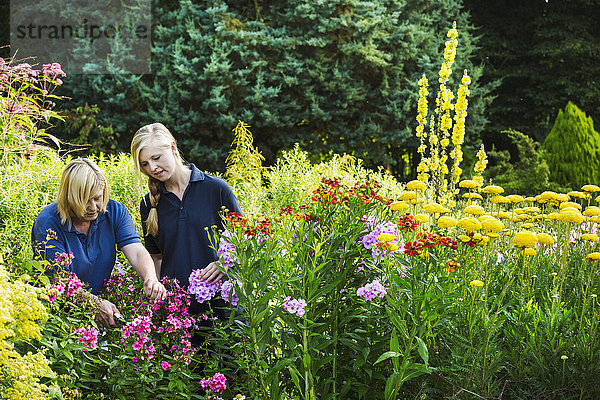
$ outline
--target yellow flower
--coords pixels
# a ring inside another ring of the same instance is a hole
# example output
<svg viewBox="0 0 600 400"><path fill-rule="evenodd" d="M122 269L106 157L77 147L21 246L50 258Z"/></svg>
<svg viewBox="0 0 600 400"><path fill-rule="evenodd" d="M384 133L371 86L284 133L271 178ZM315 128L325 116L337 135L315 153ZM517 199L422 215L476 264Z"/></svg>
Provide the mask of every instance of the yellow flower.
<svg viewBox="0 0 600 400"><path fill-rule="evenodd" d="M541 203L545 203L553 199L556 194L555 192L550 191L546 191L535 197L537 202Z"/></svg>
<svg viewBox="0 0 600 400"><path fill-rule="evenodd" d="M564 355L562 355L561 357L561 361L562 359L563 361L568 359L568 356Z"/></svg>
<svg viewBox="0 0 600 400"><path fill-rule="evenodd" d="M558 220L559 213L554 212L545 216L545 219L548 220Z"/></svg>
<svg viewBox="0 0 600 400"><path fill-rule="evenodd" d="M424 211L428 213L446 213L450 211L450 210L444 207L437 203L431 203L424 206Z"/></svg>
<svg viewBox="0 0 600 400"><path fill-rule="evenodd" d="M415 205L423 202L423 199L417 198L409 200L409 202L411 205Z"/></svg>
<svg viewBox="0 0 600 400"><path fill-rule="evenodd" d="M390 204L390 209L393 211L402 211L408 208L409 207L407 203L403 201L395 201Z"/></svg>
<svg viewBox="0 0 600 400"><path fill-rule="evenodd" d="M582 223L584 220L584 218L580 213L572 211L568 211L566 212L560 212L557 217L557 219L563 222L565 222L574 223L578 225Z"/></svg>
<svg viewBox="0 0 600 400"><path fill-rule="evenodd" d="M457 226L458 222L455 218L446 216L443 216L438 219L437 223L438 227L442 229Z"/></svg>
<svg viewBox="0 0 600 400"><path fill-rule="evenodd" d="M589 253L586 257L586 259L591 260L596 260L600 259L600 252L591 252L593 253Z"/></svg>
<svg viewBox="0 0 600 400"><path fill-rule="evenodd" d="M566 202L562 202L559 206L559 210L560 208L561 210L568 207L576 208L577 210L581 210L582 208L582 206L580 204L568 201L564 201Z"/></svg>
<svg viewBox="0 0 600 400"><path fill-rule="evenodd" d="M392 234L387 233L383 233L377 236L377 240L381 242L389 242L396 239L396 236Z"/></svg>
<svg viewBox="0 0 600 400"><path fill-rule="evenodd" d="M481 206L477 205L470 205L465 208L464 211L467 214L477 215L481 215L485 213L484 209Z"/></svg>
<svg viewBox="0 0 600 400"><path fill-rule="evenodd" d="M572 191L567 194L571 197L573 197L581 199L587 199L589 195L589 194L584 193L577 191Z"/></svg>
<svg viewBox="0 0 600 400"><path fill-rule="evenodd" d="M497 219L492 217L492 218L485 219L485 220L481 222L482 228L483 230L490 231L498 232L504 229L504 225L501 221Z"/></svg>
<svg viewBox="0 0 600 400"><path fill-rule="evenodd" d="M538 207L532 206L530 207L525 207L523 210L524 212L529 213L538 213L540 212L540 208Z"/></svg>
<svg viewBox="0 0 600 400"><path fill-rule="evenodd" d="M585 192L596 192L600 191L600 187L599 187L595 185L585 185L580 189L583 190Z"/></svg>
<svg viewBox="0 0 600 400"><path fill-rule="evenodd" d="M472 238L469 236L462 234L458 236L458 239L465 243L471 241Z"/></svg>
<svg viewBox="0 0 600 400"><path fill-rule="evenodd" d="M581 236L582 241L583 240L590 241L594 241L595 243L599 239L597 235L588 233L586 233Z"/></svg>
<svg viewBox="0 0 600 400"><path fill-rule="evenodd" d="M495 185L490 185L488 186L487 186L480 190L484 193L491 194L500 194L504 192L504 190L502 187Z"/></svg>
<svg viewBox="0 0 600 400"><path fill-rule="evenodd" d="M517 195L509 195L505 197L511 202L514 203L518 203L524 201L524 200L523 196Z"/></svg>
<svg viewBox="0 0 600 400"><path fill-rule="evenodd" d="M415 220L416 220L421 223L425 223L429 222L429 216L425 214L418 214L414 216Z"/></svg>
<svg viewBox="0 0 600 400"><path fill-rule="evenodd" d="M510 203L510 200L507 198L501 195L495 195L489 200L493 203L498 204L503 204Z"/></svg>
<svg viewBox="0 0 600 400"><path fill-rule="evenodd" d="M480 194L476 193L474 193L468 192L470 193L465 193L461 196L464 198L469 199L474 199L483 200L483 198Z"/></svg>
<svg viewBox="0 0 600 400"><path fill-rule="evenodd" d="M530 231L521 231L517 232L513 238L513 245L516 247L534 247L538 240L536 234Z"/></svg>
<svg viewBox="0 0 600 400"><path fill-rule="evenodd" d="M526 197L525 200L527 202L532 202L536 201L536 198L534 197L528 196L530 197Z"/></svg>
<svg viewBox="0 0 600 400"><path fill-rule="evenodd" d="M524 251L524 255L529 256L533 256L537 254L537 251L532 248L525 248Z"/></svg>
<svg viewBox="0 0 600 400"><path fill-rule="evenodd" d="M480 280L473 280L470 282L470 286L475 287L481 287L485 284Z"/></svg>
<svg viewBox="0 0 600 400"><path fill-rule="evenodd" d="M600 207L594 206L588 206L584 212L583 213L584 216L599 216L600 214Z"/></svg>
<svg viewBox="0 0 600 400"><path fill-rule="evenodd" d="M496 238L500 236L499 233L495 232L489 232L488 231L487 236L491 237Z"/></svg>
<svg viewBox="0 0 600 400"><path fill-rule="evenodd" d="M464 217L458 221L458 226L468 231L473 231L481 229L482 227L481 223L475 218L473 217Z"/></svg>
<svg viewBox="0 0 600 400"><path fill-rule="evenodd" d="M464 180L459 182L459 187L471 189L480 187L481 185L477 182L473 180Z"/></svg>
<svg viewBox="0 0 600 400"><path fill-rule="evenodd" d="M550 245L555 243L555 241L553 237L548 234L544 233L538 233L536 234L538 242L541 244L546 244Z"/></svg>
<svg viewBox="0 0 600 400"><path fill-rule="evenodd" d="M532 223L526 223L521 225L521 228L525 229L529 229L533 227L535 225Z"/></svg>
<svg viewBox="0 0 600 400"><path fill-rule="evenodd" d="M495 213L492 214L498 218L503 219L510 219L511 217L511 216L508 212L502 211Z"/></svg>
<svg viewBox="0 0 600 400"><path fill-rule="evenodd" d="M413 191L417 190L420 191L424 191L427 187L427 185L423 182L419 180L414 180L407 183L406 186L407 189Z"/></svg>
<svg viewBox="0 0 600 400"><path fill-rule="evenodd" d="M569 201L570 200L570 196L566 194L560 193L556 193L553 195L553 199L560 203Z"/></svg>
<svg viewBox="0 0 600 400"><path fill-rule="evenodd" d="M409 192L405 192L400 195L399 199L405 201L415 199L417 198L417 193L413 191L407 191Z"/></svg>

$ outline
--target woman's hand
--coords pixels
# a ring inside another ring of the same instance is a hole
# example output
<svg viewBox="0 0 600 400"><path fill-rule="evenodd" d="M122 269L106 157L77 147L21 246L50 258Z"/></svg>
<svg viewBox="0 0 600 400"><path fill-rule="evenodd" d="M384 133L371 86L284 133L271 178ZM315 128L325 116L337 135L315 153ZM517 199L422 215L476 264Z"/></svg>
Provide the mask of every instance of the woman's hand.
<svg viewBox="0 0 600 400"><path fill-rule="evenodd" d="M143 283L143 288L144 292L151 302L155 302L163 299L167 295L167 291L163 284L158 281L157 279L153 278L147 278Z"/></svg>
<svg viewBox="0 0 600 400"><path fill-rule="evenodd" d="M97 306L97 310L95 316L95 321L100 325L106 328L112 328L117 326L115 320L115 316L118 318L122 318L120 312L114 304L107 300L100 300Z"/></svg>
<svg viewBox="0 0 600 400"><path fill-rule="evenodd" d="M226 274L219 269L219 266L227 272L227 267L222 265L219 261L213 261L208 266L203 269L199 276L202 281L206 281L212 283L213 283L221 279L225 275Z"/></svg>

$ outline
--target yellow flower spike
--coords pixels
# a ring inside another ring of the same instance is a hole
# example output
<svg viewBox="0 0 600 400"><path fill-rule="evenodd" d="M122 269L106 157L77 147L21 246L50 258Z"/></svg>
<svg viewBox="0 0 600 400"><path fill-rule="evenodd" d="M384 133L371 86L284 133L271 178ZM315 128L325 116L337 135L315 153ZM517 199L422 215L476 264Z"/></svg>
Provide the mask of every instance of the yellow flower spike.
<svg viewBox="0 0 600 400"><path fill-rule="evenodd" d="M481 222L482 228L484 230L489 231L498 232L504 229L504 224L499 220L494 218L490 218L485 220Z"/></svg>
<svg viewBox="0 0 600 400"><path fill-rule="evenodd" d="M525 248L523 252L524 255L529 256L533 256L537 254L537 251L532 248Z"/></svg>
<svg viewBox="0 0 600 400"><path fill-rule="evenodd" d="M475 287L482 287L484 284L484 282L480 280L473 280L470 282L470 286Z"/></svg>
<svg viewBox="0 0 600 400"><path fill-rule="evenodd" d="M585 192L595 193L600 191L600 187L595 185L585 185L580 189L583 190Z"/></svg>
<svg viewBox="0 0 600 400"><path fill-rule="evenodd" d="M425 214L418 214L414 216L415 220L416 220L421 223L425 223L429 222L429 216Z"/></svg>
<svg viewBox="0 0 600 400"><path fill-rule="evenodd" d="M520 202L524 201L524 197L519 195L509 195L505 197L511 202L514 203L520 203Z"/></svg>
<svg viewBox="0 0 600 400"><path fill-rule="evenodd" d="M500 195L495 195L489 200L493 203L498 204L505 204L510 203L510 200L504 196Z"/></svg>
<svg viewBox="0 0 600 400"><path fill-rule="evenodd" d="M446 216L443 216L438 219L437 223L438 227L442 229L457 226L458 222L455 218Z"/></svg>
<svg viewBox="0 0 600 400"><path fill-rule="evenodd" d="M586 257L586 259L591 260L596 260L600 259L600 252L591 252L593 253L589 253Z"/></svg>
<svg viewBox="0 0 600 400"><path fill-rule="evenodd" d="M406 202L402 201L395 201L390 204L390 209L393 211L403 211L409 208L409 206Z"/></svg>
<svg viewBox="0 0 600 400"><path fill-rule="evenodd" d="M470 205L465 208L464 211L467 214L477 215L481 215L485 213L484 209L481 206L477 205Z"/></svg>
<svg viewBox="0 0 600 400"><path fill-rule="evenodd" d="M588 206L582 214L582 215L587 216L600 216L600 207L594 206Z"/></svg>
<svg viewBox="0 0 600 400"><path fill-rule="evenodd" d="M532 223L525 223L521 225L521 228L526 229L530 229L535 225Z"/></svg>
<svg viewBox="0 0 600 400"><path fill-rule="evenodd" d="M571 197L582 199L587 199L589 195L590 194L583 193L579 191L572 191L567 194L567 195Z"/></svg>
<svg viewBox="0 0 600 400"><path fill-rule="evenodd" d="M504 190L502 187L495 185L490 185L481 189L481 192L488 194L500 194L504 192Z"/></svg>
<svg viewBox="0 0 600 400"><path fill-rule="evenodd" d="M428 213L448 213L450 210L437 203L431 203L424 206L424 211Z"/></svg>
<svg viewBox="0 0 600 400"><path fill-rule="evenodd" d="M405 192L400 195L399 199L403 201L407 201L418 198L417 197L417 193L413 191L407 191L409 192Z"/></svg>
<svg viewBox="0 0 600 400"><path fill-rule="evenodd" d="M536 235L539 243L541 244L545 244L550 245L554 244L555 242L554 238L548 234L544 233L537 233Z"/></svg>
<svg viewBox="0 0 600 400"><path fill-rule="evenodd" d="M581 236L582 241L583 240L597 242L599 238L598 237L598 236L594 234L586 233Z"/></svg>
<svg viewBox="0 0 600 400"><path fill-rule="evenodd" d="M464 188L471 189L478 188L481 186L477 181L471 180L463 180L459 182L459 187Z"/></svg>
<svg viewBox="0 0 600 400"><path fill-rule="evenodd" d="M419 180L414 180L407 183L406 186L407 189L413 191L422 191L426 190L427 186L425 183Z"/></svg>
<svg viewBox="0 0 600 400"><path fill-rule="evenodd" d="M482 227L481 223L476 218L472 217L464 217L458 221L458 226L468 231L473 231L480 230Z"/></svg>
<svg viewBox="0 0 600 400"><path fill-rule="evenodd" d="M465 193L460 197L468 199L474 199L483 200L483 198L480 194L476 193L474 193L468 192L470 193Z"/></svg>
<svg viewBox="0 0 600 400"><path fill-rule="evenodd" d="M580 204L568 201L564 201L566 202L561 202L560 206L559 204L559 209L561 209L561 210L568 207L572 207L578 209L576 210L581 210L582 208L582 206Z"/></svg>
<svg viewBox="0 0 600 400"><path fill-rule="evenodd" d="M381 242L389 242L395 240L397 237L395 235L387 233L383 233L377 236L377 240Z"/></svg>
<svg viewBox="0 0 600 400"><path fill-rule="evenodd" d="M538 241L536 234L530 231L520 231L515 234L513 238L513 245L516 247L534 247Z"/></svg>

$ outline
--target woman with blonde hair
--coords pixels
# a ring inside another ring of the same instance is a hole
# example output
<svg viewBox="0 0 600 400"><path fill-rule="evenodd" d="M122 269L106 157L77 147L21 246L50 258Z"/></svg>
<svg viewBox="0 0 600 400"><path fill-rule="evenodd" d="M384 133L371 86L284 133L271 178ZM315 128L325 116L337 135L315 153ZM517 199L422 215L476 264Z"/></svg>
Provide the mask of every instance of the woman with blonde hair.
<svg viewBox="0 0 600 400"><path fill-rule="evenodd" d="M147 176L149 192L141 201L140 210L145 238L145 245L154 260L157 274L178 279L182 285L187 286L190 273L194 269L203 268L200 278L209 282L215 282L224 276L215 250L211 247L213 226L223 230L221 215L223 209L241 213L239 203L231 188L225 180L201 171L193 164L185 165L179 153L175 139L166 127L160 123L154 123L142 127L135 134L131 143L131 151L138 174Z"/></svg>
<svg viewBox="0 0 600 400"><path fill-rule="evenodd" d="M152 302L162 298L167 294L165 288L158 280L151 257L142 244L130 215L124 205L110 198L109 186L105 175L94 162L86 158L80 158L72 161L64 168L59 185L57 200L41 210L32 228L32 242L35 258L54 262L60 258L62 254L72 254L73 259L67 268L78 276L81 281L89 285L94 296L101 291L105 279L109 278L115 264L117 248L121 250L143 281L143 290ZM116 306L107 300L98 299L98 307L96 321L107 327L116 327L115 318L120 315Z"/></svg>

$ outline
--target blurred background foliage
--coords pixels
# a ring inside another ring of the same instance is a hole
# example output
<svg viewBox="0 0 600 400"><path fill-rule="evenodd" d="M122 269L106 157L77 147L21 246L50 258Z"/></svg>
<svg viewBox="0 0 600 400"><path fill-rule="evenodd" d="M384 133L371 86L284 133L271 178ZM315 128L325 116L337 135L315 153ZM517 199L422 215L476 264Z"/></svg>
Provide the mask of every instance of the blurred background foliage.
<svg viewBox="0 0 600 400"><path fill-rule="evenodd" d="M122 75L119 65L113 65L111 75L67 75L59 94L70 97L58 107L69 118L52 129L56 136L75 144L90 143L87 153L126 151L133 133L144 124L161 121L174 132L185 157L207 171L224 171L227 152L234 136L231 128L241 119L252 126L254 143L270 166L282 150L293 148L297 142L316 162L344 152L363 160L366 167L382 166L401 180L413 179L418 162L414 135L418 78L425 72L430 82L437 82L437 69L442 56L445 33L456 20L459 33L458 53L450 86L455 91L457 78L465 67L473 79L466 130L465 155L474 154L480 143L497 155L491 157L487 178L514 182L515 189L530 187L527 174L517 170L534 161L543 177L550 151L537 153L560 111L570 100L594 121L600 116L600 39L594 23L600 19L599 0L542 1L420 0L371 1L353 0L318 1L298 0L274 1L268 0L152 0L153 18L151 75ZM2 12L1 42L9 43L8 12ZM9 11L8 4L3 3L0 10Z"/></svg>

